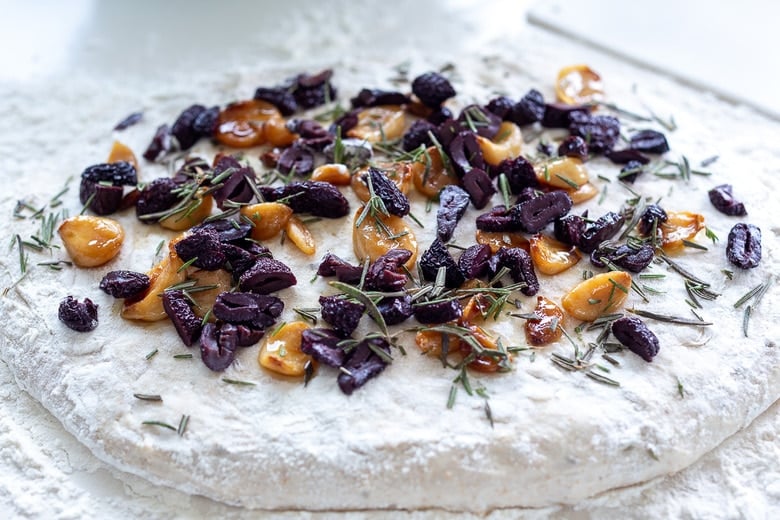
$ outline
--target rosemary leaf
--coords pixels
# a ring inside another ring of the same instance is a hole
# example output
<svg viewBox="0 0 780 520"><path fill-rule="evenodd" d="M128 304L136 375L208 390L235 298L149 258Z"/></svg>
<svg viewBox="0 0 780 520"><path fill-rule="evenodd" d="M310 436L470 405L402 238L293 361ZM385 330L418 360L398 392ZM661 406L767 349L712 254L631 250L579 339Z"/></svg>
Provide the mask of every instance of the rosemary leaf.
<svg viewBox="0 0 780 520"><path fill-rule="evenodd" d="M734 303L733 308L737 309L757 294L762 291L765 285L764 283L760 283L760 284L753 288L744 295L738 300Z"/></svg>
<svg viewBox="0 0 780 520"><path fill-rule="evenodd" d="M612 386L619 387L620 383L613 379L593 371L591 370L585 372L585 375L596 381Z"/></svg>
<svg viewBox="0 0 780 520"><path fill-rule="evenodd" d="M177 428L171 425L161 421L149 420L151 421L143 421L142 424L144 425L148 425L161 427L169 429L173 431L177 431Z"/></svg>
<svg viewBox="0 0 780 520"><path fill-rule="evenodd" d="M455 384L452 384L450 389L447 402L447 407L448 409L452 409L455 403L457 394L458 388Z"/></svg>
<svg viewBox="0 0 780 520"><path fill-rule="evenodd" d="M133 396L138 399L140 400L151 401L162 402L162 398L160 395L156 394L150 394L134 393Z"/></svg>
<svg viewBox="0 0 780 520"><path fill-rule="evenodd" d="M222 380L223 382L239 386L256 386L256 383L252 382L239 380L223 377Z"/></svg>
<svg viewBox="0 0 780 520"><path fill-rule="evenodd" d="M627 309L628 312L651 319L668 323L697 326L709 326L713 324L712 322L707 322L679 317L670 315L665 315L633 308L631 309Z"/></svg>
<svg viewBox="0 0 780 520"><path fill-rule="evenodd" d="M190 417L189 415L182 415L177 430L177 432L180 437L183 436L186 430Z"/></svg>

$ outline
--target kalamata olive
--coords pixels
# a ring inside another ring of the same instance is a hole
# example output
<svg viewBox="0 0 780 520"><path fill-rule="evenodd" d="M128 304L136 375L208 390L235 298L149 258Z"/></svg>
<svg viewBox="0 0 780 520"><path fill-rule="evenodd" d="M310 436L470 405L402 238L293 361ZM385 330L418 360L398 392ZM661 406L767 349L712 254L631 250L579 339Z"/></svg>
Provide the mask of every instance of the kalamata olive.
<svg viewBox="0 0 780 520"><path fill-rule="evenodd" d="M401 323L413 315L412 298L408 295L384 298L377 303L377 307L384 320L387 325L395 325Z"/></svg>
<svg viewBox="0 0 780 520"><path fill-rule="evenodd" d="M274 296L243 292L223 292L217 298L212 309L214 316L219 320L236 324L249 323L255 328L264 329L272 325L281 313L284 307L282 300Z"/></svg>
<svg viewBox="0 0 780 520"><path fill-rule="evenodd" d="M486 244L476 244L466 249L460 256L458 260L458 267L467 279L473 279L481 277L487 272L488 266L488 261L492 254L490 246Z"/></svg>
<svg viewBox="0 0 780 520"><path fill-rule="evenodd" d="M469 194L461 188L455 185L447 185L441 191L439 195L439 207L436 218L437 222L437 236L442 243L448 242L452 237L458 223L465 213L468 207L469 201Z"/></svg>
<svg viewBox="0 0 780 520"><path fill-rule="evenodd" d="M385 173L378 169L370 166L368 170L368 175L371 181L374 194L380 198L389 213L395 215L402 217L408 214L410 210L410 206L408 198L399 189L396 183L390 180Z"/></svg>
<svg viewBox="0 0 780 520"><path fill-rule="evenodd" d="M498 205L486 213L480 214L476 219L476 225L477 229L490 232L496 232L519 231L521 227L513 212L508 209L503 205Z"/></svg>
<svg viewBox="0 0 780 520"><path fill-rule="evenodd" d="M427 72L415 78L412 83L412 91L423 104L432 108L437 108L448 99L455 96L456 92L447 78L436 72Z"/></svg>
<svg viewBox="0 0 780 520"><path fill-rule="evenodd" d="M638 176L644 172L643 164L638 161L631 160L624 165L621 169L618 178L621 180L630 184L633 184Z"/></svg>
<svg viewBox="0 0 780 520"><path fill-rule="evenodd" d="M579 136L569 136L558 146L558 155L562 156L578 158L582 161L586 161L588 158L588 146L586 140Z"/></svg>
<svg viewBox="0 0 780 520"><path fill-rule="evenodd" d="M360 90L356 97L350 100L352 108L357 108L370 107L382 105L403 105L411 102L408 96L400 92L394 91L387 91L379 89L367 89L365 88Z"/></svg>
<svg viewBox="0 0 780 520"><path fill-rule="evenodd" d="M479 168L473 168L463 175L462 181L463 187L468 194L472 203L477 209L481 209L485 207L497 190L494 185L492 180L484 170Z"/></svg>
<svg viewBox="0 0 780 520"><path fill-rule="evenodd" d="M446 274L444 283L446 288L454 288L462 284L465 279L457 264L446 247L436 238L429 248L422 255L419 262L419 265L425 280L432 281L436 280L440 268L444 268Z"/></svg>
<svg viewBox="0 0 780 520"><path fill-rule="evenodd" d="M477 105L469 105L462 110L457 120L461 130L469 131L477 134L487 139L493 139L498 133L503 119Z"/></svg>
<svg viewBox="0 0 780 520"><path fill-rule="evenodd" d="M649 363L658 353L660 348L658 339L652 331L638 318L631 316L625 316L612 322L611 328L612 333L619 342L627 347L633 352Z"/></svg>
<svg viewBox="0 0 780 520"><path fill-rule="evenodd" d="M88 332L95 329L98 324L98 306L92 302L89 298L85 298L83 302L80 302L72 296L68 296L60 302L58 313L58 318L62 322L69 328L78 332Z"/></svg>
<svg viewBox="0 0 780 520"><path fill-rule="evenodd" d="M599 154L611 150L618 141L620 134L620 123L618 119L612 116L600 115L592 115L589 113L575 112L571 114L571 122L569 126L569 130L572 135L577 135L583 138L588 142L589 150L593 153Z"/></svg>
<svg viewBox="0 0 780 520"><path fill-rule="evenodd" d="M622 150L612 150L604 154L611 161L616 164L626 164L631 161L636 161L644 165L649 163L650 159L637 150L627 149Z"/></svg>
<svg viewBox="0 0 780 520"><path fill-rule="evenodd" d="M194 259L192 265L199 268L212 271L222 268L227 259L222 247L222 243L217 232L209 228L202 228L197 231L188 233L185 237L175 243L174 248L181 259L186 262Z"/></svg>
<svg viewBox="0 0 780 520"><path fill-rule="evenodd" d="M709 199L715 208L722 213L731 216L743 216L747 214L744 204L736 200L733 195L733 187L729 184L724 184L715 187L708 192Z"/></svg>
<svg viewBox="0 0 780 520"><path fill-rule="evenodd" d="M250 183L256 183L256 175L254 171L251 167L242 165L238 160L230 156L224 156L219 158L214 166L214 177L223 177L220 182L221 186L216 188L212 193L217 205L220 209L224 209L226 202L246 203L251 201L255 195ZM226 173L229 169L231 173Z"/></svg>
<svg viewBox="0 0 780 520"><path fill-rule="evenodd" d="M352 302L341 296L335 295L333 296L319 296L319 302L321 309L321 316L324 321L333 327L334 331L342 337L349 337L358 325L361 318L365 310L365 306L357 302Z"/></svg>
<svg viewBox="0 0 780 520"><path fill-rule="evenodd" d="M165 155L171 150L172 146L171 131L169 125L163 124L157 128L152 140L143 154L144 158L151 162L157 161Z"/></svg>
<svg viewBox="0 0 780 520"><path fill-rule="evenodd" d="M462 177L473 168L477 168L483 170L486 168L481 149L474 133L470 131L460 131L452 140L447 147L452 164L459 177Z"/></svg>
<svg viewBox="0 0 780 520"><path fill-rule="evenodd" d="M336 100L336 90L330 82L333 74L333 70L327 69L313 75L305 74L301 74L296 77L293 91L293 95L299 107L305 109L309 109L324 104L329 100Z"/></svg>
<svg viewBox="0 0 780 520"><path fill-rule="evenodd" d="M181 290L167 290L163 292L162 298L163 306L167 315L171 320L177 332L185 345L190 346L200 337L201 331L201 319L194 314L189 301Z"/></svg>
<svg viewBox="0 0 780 520"><path fill-rule="evenodd" d="M275 106L283 116L289 116L295 113L298 108L295 98L289 88L282 86L277 87L258 87L255 92L254 99L268 102Z"/></svg>
<svg viewBox="0 0 780 520"><path fill-rule="evenodd" d="M572 121L572 116L575 114L585 115L589 114L589 110L588 106L570 105L559 103L545 104L544 114L541 123L544 128L569 128Z"/></svg>
<svg viewBox="0 0 780 520"><path fill-rule="evenodd" d="M489 102L484 108L504 120L508 120L508 117L512 109L516 103L508 97L500 96L489 101Z"/></svg>
<svg viewBox="0 0 780 520"><path fill-rule="evenodd" d="M630 136L630 148L637 151L655 154L662 154L669 151L669 145L663 133L653 130L642 130Z"/></svg>
<svg viewBox="0 0 780 520"><path fill-rule="evenodd" d="M660 229L661 225L668 220L668 216L663 208L656 204L649 204L644 210L640 218L638 225L638 229L641 234L646 236L650 234L654 226L656 229Z"/></svg>
<svg viewBox="0 0 780 520"><path fill-rule="evenodd" d="M108 272L102 279L100 283L99 288L115 298L132 298L142 293L148 289L150 285L150 279L146 274L124 270Z"/></svg>
<svg viewBox="0 0 780 520"><path fill-rule="evenodd" d="M435 136L437 132L437 125L422 119L414 122L404 134L402 142L402 148L406 151L410 152L419 148L420 146L429 147L433 145L430 135L432 134Z"/></svg>
<svg viewBox="0 0 780 520"><path fill-rule="evenodd" d="M390 292L398 291L403 289L407 282L407 276L401 267L408 262L413 253L407 249L399 248L393 248L377 258L370 266L366 275L365 283L366 287L375 290Z"/></svg>
<svg viewBox="0 0 780 520"><path fill-rule="evenodd" d="M501 162L497 168L496 174L505 174L512 194L516 194L527 187L537 187L538 183L534 167L528 160L521 156L511 159L507 159Z"/></svg>
<svg viewBox="0 0 780 520"><path fill-rule="evenodd" d="M292 208L295 213L309 213L313 215L328 218L339 218L345 216L349 213L349 205L347 200L337 187L325 182L312 181L294 182L282 187L271 187L263 186L259 188L266 202L273 202L286 198L286 204Z"/></svg>
<svg viewBox="0 0 780 520"><path fill-rule="evenodd" d="M521 248L503 248L498 253L499 265L509 268L511 277L516 284L522 282L526 284L520 291L527 296L533 296L538 292L540 287L533 265L531 258L528 252Z"/></svg>
<svg viewBox="0 0 780 520"><path fill-rule="evenodd" d="M594 222L587 225L582 233L579 243L575 244L584 252L589 254L598 247L600 243L613 237L620 229L623 225L625 220L622 215L614 212L608 212Z"/></svg>
<svg viewBox="0 0 780 520"><path fill-rule="evenodd" d="M462 304L456 299L449 299L439 301L419 303L413 306L415 319L422 324L438 324L456 320L462 316Z"/></svg>
<svg viewBox="0 0 780 520"><path fill-rule="evenodd" d="M331 253L327 253L318 267L317 274L324 277L336 276L338 280L344 283L355 284L359 283L362 275L363 267L353 265Z"/></svg>
<svg viewBox="0 0 780 520"><path fill-rule="evenodd" d="M314 168L314 155L308 147L298 144L294 144L283 151L280 156L277 165L278 170L283 174L287 175L292 172L299 176L305 176L311 173Z"/></svg>
<svg viewBox="0 0 780 520"><path fill-rule="evenodd" d="M522 97L509 111L504 118L520 126L524 126L536 122L541 121L545 115L545 105L543 95L535 89L532 89Z"/></svg>
<svg viewBox="0 0 780 520"><path fill-rule="evenodd" d="M535 233L540 231L550 223L567 214L571 208L572 204L571 198L564 191L554 191L540 195L540 196L524 202L513 207L511 211L516 215L523 229L529 233Z"/></svg>
<svg viewBox="0 0 780 520"><path fill-rule="evenodd" d="M217 233L220 241L224 243L231 242L242 239L248 236L253 226L245 222L224 218L202 223L191 228L190 231L194 233L204 229L210 229Z"/></svg>
<svg viewBox="0 0 780 520"><path fill-rule="evenodd" d="M175 190L180 187L172 178L162 177L154 180L148 184L140 191L139 196L136 202L136 215L144 224L151 224L157 221L157 219L141 218L146 215L150 215L164 212L171 208L179 201L179 197Z"/></svg>
<svg viewBox="0 0 780 520"><path fill-rule="evenodd" d="M378 375L385 369L387 362L373 351L371 345L374 349L378 349L389 355L390 351L390 347L386 340L379 338L372 338L361 341L346 357L342 366L345 369L338 375L338 384L343 393L349 395L353 393L356 389L361 387L371 379Z"/></svg>
<svg viewBox="0 0 780 520"><path fill-rule="evenodd" d="M316 361L325 365L337 368L343 364L346 355L345 352L338 344L342 339L334 331L324 328L309 328L302 331L301 339L301 351L306 354L310 355Z"/></svg>
<svg viewBox="0 0 780 520"><path fill-rule="evenodd" d="M261 257L256 259L255 264L240 276L239 282L239 286L242 291L247 291L262 294L267 294L278 291L296 284L297 282L296 278L288 267L280 261L269 258Z"/></svg>
<svg viewBox="0 0 780 520"><path fill-rule="evenodd" d="M602 260L603 258L617 266L632 272L638 273L645 269L652 261L654 257L654 248L648 244L644 244L640 247L636 248L623 244L619 244L608 241L604 241L591 254L591 263L598 267L605 267L606 265Z"/></svg>
<svg viewBox="0 0 780 520"><path fill-rule="evenodd" d="M113 129L116 131L121 131L140 122L143 117L143 112L133 112L128 115L115 125Z"/></svg>
<svg viewBox="0 0 780 520"><path fill-rule="evenodd" d="M748 269L757 267L762 259L761 230L756 226L751 224L737 223L731 230L728 236L728 240L726 252L728 260L734 265L743 269Z"/></svg>
<svg viewBox="0 0 780 520"><path fill-rule="evenodd" d="M171 128L171 135L176 138L181 150L187 150L192 147L201 136L194 128L194 124L196 120L201 114L207 110L204 105L194 104L183 111L177 118Z"/></svg>
<svg viewBox="0 0 780 520"><path fill-rule="evenodd" d="M203 327L200 337L200 344L201 356L204 363L211 371L223 371L231 365L235 358L235 348L231 349L230 346L237 346L237 342L232 345L228 342L220 342L220 336L219 331L216 325L212 323L206 323Z"/></svg>

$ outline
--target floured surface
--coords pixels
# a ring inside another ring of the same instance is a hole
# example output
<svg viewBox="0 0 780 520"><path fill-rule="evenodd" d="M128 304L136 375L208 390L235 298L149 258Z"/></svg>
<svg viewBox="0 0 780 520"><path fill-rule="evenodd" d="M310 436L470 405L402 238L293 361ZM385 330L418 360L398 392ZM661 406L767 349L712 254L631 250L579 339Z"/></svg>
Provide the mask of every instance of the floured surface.
<svg viewBox="0 0 780 520"><path fill-rule="evenodd" d="M579 375L560 372L541 354L533 364L522 358L513 374L482 379L489 391L497 428L491 431L483 416L481 399L460 399L454 411L444 412L444 402L452 374L441 370L434 360L404 358L348 402L350 406L369 405L364 424L351 425L351 437L343 444L354 453L370 458L373 449L402 445L397 440L413 433L426 445L415 453L399 451L411 476L402 478L402 486L419 476L422 486L437 452L430 445L439 441L445 468L463 457L458 448L472 453L467 470L482 475L498 468L509 452L509 467L560 464L547 473L549 482L524 483L522 473L514 479L496 478L496 497L465 497L463 502L450 502L452 508L491 508L498 495L528 506L543 498L528 491L531 485L547 486L543 500L565 488L570 492L551 500L576 500L598 490L583 480L599 474L606 480L595 487L622 485L681 468L744 425L777 398L777 349L756 339L771 336L769 309L773 309L777 293L770 292L753 317L753 343L740 340L741 314L726 310L743 292L764 279L761 271L737 277L733 286L720 282L722 315L708 306L704 316L725 325L704 348L665 347L652 366L624 354L625 367L613 374L624 384L621 390L603 387ZM345 401L330 378L319 376L306 392L317 393L317 414L309 409L312 398L296 385L273 381L254 366L254 349L243 353L241 367L228 375L269 384L269 390L227 388L201 366L172 361L171 355L184 350L169 327L153 327L165 334L158 344L146 344L147 337L111 342L111 325L126 325L105 315L112 302L99 300L103 314L97 342L69 344L74 333L61 332L49 309L40 309L59 335L34 361L18 350L10 355L19 381L62 417L64 423L99 454L124 464L139 464L130 446L143 446L148 458L143 471L179 483L202 463L206 448L221 430L203 419L211 415L196 395L210 395L212 387L231 396L230 405L211 403L232 420L230 451L238 456L237 469L261 460L251 444L242 445L242 438L257 441L256 418L245 406L267 409L260 400L284 401L266 440L327 426L344 427L350 420L327 409ZM669 134L673 149L700 159L719 152L722 158L713 169L724 183L727 172L748 169L766 184L736 187L749 208L770 207L774 187L768 177L770 165L777 160L777 150L754 141L760 127L767 136L778 128L744 111L725 106L618 64L590 62L606 77L612 77L610 93L618 103L628 96L634 79L646 101L660 113L674 112L683 136ZM20 130L5 157L4 170L39 171L41 176L53 178L51 196L62 182L61 169L78 174L85 165L102 160L109 143L105 113L115 106L128 106L131 96L118 91L115 99L97 97L74 122L42 134L39 128ZM189 101L221 102L239 94L247 96L258 81L256 70L229 80L151 88L147 123L126 135L138 151L158 121L169 120ZM534 34L534 44L547 51L521 53L513 63L523 63L528 75L516 75L505 62L464 62L458 72L473 81L474 75L517 96L531 86L542 87L549 97L549 83L559 65L571 61L574 51L561 44L554 52L544 45L546 36ZM176 419L183 412L194 417L183 440L139 427L150 412ZM362 69L353 85L348 67L335 63L337 81L344 87L381 86L388 69ZM126 250L115 265L145 270L157 239L143 249ZM753 220L765 230L764 270L776 259L776 222ZM662 192L670 201L687 199L675 190L691 189L701 200L710 184L697 181L690 187L664 184ZM708 257L716 263L712 269L694 262L688 266L696 272L716 273L725 266L722 243ZM47 107L32 107L24 99L29 93L13 98L19 108L11 117L45 115ZM157 409L131 399L134 391L164 394L165 406ZM444 498L427 489L424 496L404 496L400 500L459 501L458 493L450 488ZM698 340L677 329L661 332L663 346ZM547 422L534 420L534 429L520 427L518 419L541 407L548 411ZM724 241L730 225L709 209L710 224ZM82 374L101 370L106 377L87 388L78 388ZM653 300L653 310L679 310L683 299L675 292L678 303ZM368 488L364 499L377 506L394 505L389 495L371 496ZM84 93L65 88L57 102L75 102ZM411 420L411 430L397 428L395 419L411 417L410 407L420 418ZM108 360L127 380L110 380L112 372L99 365ZM238 476L232 469L216 467L221 483ZM57 302L64 291L52 285L44 290L49 300ZM59 356L65 343L68 362L78 367L63 372ZM19 143L32 142L42 145L33 158ZM393 431L393 442L383 444L374 431ZM595 403L609 403L601 415L587 417ZM142 356L156 346L162 353L147 364ZM608 462L603 459L628 446L629 454ZM586 425L576 436L561 437L577 423ZM12 297L14 316L30 314ZM684 382L687 395L678 400L676 378ZM562 455L575 457L574 471L567 471ZM381 465L371 460L364 469L381 474ZM11 254L5 261L10 275L17 267ZM326 461L328 455L315 449L306 454ZM170 388L170 376L181 379L183 387ZM506 67L512 74L512 84L503 84ZM735 357L730 350L736 343L745 349ZM84 275L60 273L60 281ZM344 502L324 507L361 506ZM164 450L178 454L170 460L165 459ZM31 295L20 283L21 298ZM593 473L582 473L582 464L588 464ZM13 195L2 207L10 212ZM251 505L257 494L241 499ZM618 201L600 211L616 210ZM569 347L562 343L556 347L565 353ZM430 417L441 421L431 429ZM561 476L571 487L556 483ZM47 148L58 156L54 164ZM36 276L52 276L36 269ZM518 407L518 393L526 397ZM527 496L509 490L523 489Z"/></svg>
<svg viewBox="0 0 780 520"><path fill-rule="evenodd" d="M264 517L262 513L228 506L152 484L133 475L121 472L98 460L25 393L20 393L7 367L0 362L0 402L6 412L0 420L0 436L4 441L0 457L2 476L0 491L0 512L5 517L52 518L120 518L125 517L159 519L187 516L241 519ZM611 491L570 508L558 506L531 511L497 511L484 517L470 514L446 514L448 518L463 520L475 518L503 519L518 518L602 518L617 515L630 518L665 517L677 518L687 515L694 518L767 518L780 507L780 473L777 469L780 451L777 435L780 430L780 405L775 404L746 429L680 473L626 489ZM334 518L363 518L366 514L293 513L283 514L276 512L274 518L309 518L319 520ZM446 513L439 511L404 513L405 518L424 520L443 517ZM374 512L372 518L398 518L399 512L385 513Z"/></svg>

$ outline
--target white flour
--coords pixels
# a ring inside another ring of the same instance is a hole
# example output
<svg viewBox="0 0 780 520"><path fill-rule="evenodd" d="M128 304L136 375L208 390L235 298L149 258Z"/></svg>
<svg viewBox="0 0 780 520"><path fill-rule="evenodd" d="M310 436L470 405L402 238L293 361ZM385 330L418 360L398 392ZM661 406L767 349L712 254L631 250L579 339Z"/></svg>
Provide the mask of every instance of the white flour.
<svg viewBox="0 0 780 520"><path fill-rule="evenodd" d="M203 499L155 486L133 476L115 470L96 459L38 405L15 385L8 369L0 366L2 406L0 421L0 512L7 507L8 515L70 518L132 516L168 518L184 514L228 517L257 516ZM691 516L738 517L763 518L778 510L780 502L780 451L775 433L780 431L779 405L773 406L747 430L678 475L590 499L574 510L553 508L537 513L563 517L618 515L640 517ZM60 114L63 98L75 102L76 85L67 85L62 93L47 99L36 96L36 91L14 92L0 86L4 104L0 107L0 134L9 137L11 128L19 130L0 147L0 176L5 180L18 171L27 171L30 166L77 173L93 158L102 157L109 143L109 131L73 138L69 133L84 127L80 118L102 114L106 128L136 106L114 106L108 93L103 100L94 100L84 114L71 107L75 120ZM614 70L619 68L612 60L528 29L522 42L545 48L536 56L524 56L518 48L519 64L525 59L550 59L549 76L537 78L540 84L548 84L559 64L591 58ZM279 45L279 49L311 49L327 44L329 49L315 56L302 51L294 53L304 64L308 61L339 61L336 57L346 55L344 42L352 38L364 46L370 43L359 39L357 30L349 24L339 24L338 29L308 41L299 32L288 37L301 45ZM169 104L175 95L189 100L193 89L186 77L171 80L164 90L171 96L159 102ZM776 144L768 143L765 148L749 148L755 162L766 164L779 161ZM745 111L733 111L744 121L754 120L771 135L777 135L777 126ZM308 13L310 26L323 26L332 19L320 10ZM2 198L11 200L31 189L21 183ZM251 86L235 84L236 95L251 95ZM402 61L402 57L417 57L399 52L381 67ZM342 58L343 63L361 63L352 56L366 51L350 50L350 59ZM148 106L147 117L156 122L155 106ZM675 91L667 82L660 81L660 90ZM515 513L495 513L495 517L513 517ZM733 136L748 143L752 136ZM215 82L224 87L229 82L222 78ZM504 49L512 40L500 40ZM416 517L435 516L417 512ZM674 99L669 99L669 107L675 107ZM203 102L224 102L223 98ZM77 142L79 149L67 148ZM33 120L35 132L28 127Z"/></svg>
<svg viewBox="0 0 780 520"><path fill-rule="evenodd" d="M235 519L263 517L262 512L242 510L151 484L142 479L116 470L95 458L33 399L19 390L5 364L0 363L0 477L0 518L57 518L64 519L205 517ZM780 510L780 404L775 404L749 427L680 473L626 489L612 491L585 501L576 508L549 508L538 511L523 511L522 515L532 518L572 519L577 518L735 518L769 519ZM273 513L273 517L325 519L334 518L336 514ZM442 512L408 513L407 518L426 520L441 517ZM486 518L499 519L516 518L522 514L518 510L492 513ZM396 518L397 513L375 513L372 518ZM479 518L475 515L456 514L453 519ZM345 516L356 519L364 517L361 512Z"/></svg>

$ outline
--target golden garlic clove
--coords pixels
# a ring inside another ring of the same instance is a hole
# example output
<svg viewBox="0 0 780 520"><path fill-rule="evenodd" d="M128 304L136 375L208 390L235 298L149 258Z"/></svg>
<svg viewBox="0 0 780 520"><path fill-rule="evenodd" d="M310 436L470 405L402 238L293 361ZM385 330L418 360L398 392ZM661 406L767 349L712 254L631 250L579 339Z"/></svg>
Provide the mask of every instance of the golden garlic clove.
<svg viewBox="0 0 780 520"><path fill-rule="evenodd" d="M79 215L67 219L59 226L58 231L67 252L74 264L80 267L94 267L102 265L113 259L120 252L124 239L124 231L119 222L109 218L86 215Z"/></svg>

